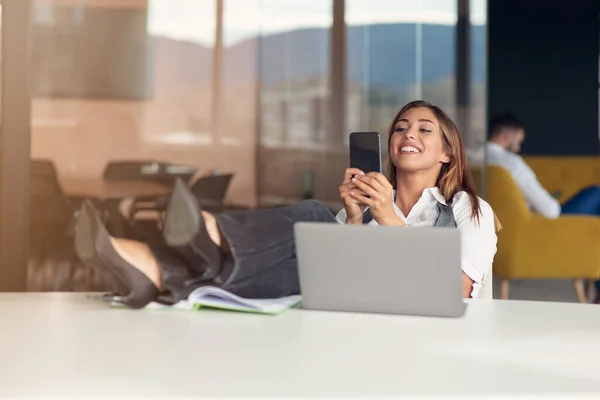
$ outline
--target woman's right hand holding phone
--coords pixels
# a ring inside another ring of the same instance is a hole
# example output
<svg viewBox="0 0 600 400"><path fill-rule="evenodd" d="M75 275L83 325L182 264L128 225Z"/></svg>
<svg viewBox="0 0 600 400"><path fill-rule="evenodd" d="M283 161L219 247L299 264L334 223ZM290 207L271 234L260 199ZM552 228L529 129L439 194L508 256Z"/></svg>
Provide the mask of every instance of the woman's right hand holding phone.
<svg viewBox="0 0 600 400"><path fill-rule="evenodd" d="M363 213L366 207L366 205L360 202L356 197L352 196L351 191L364 195L365 193L360 189L356 185L352 180L352 177L356 175L364 175L364 172L356 168L346 168L343 183L340 185L339 190L344 206L347 215L346 220L346 224L362 224Z"/></svg>

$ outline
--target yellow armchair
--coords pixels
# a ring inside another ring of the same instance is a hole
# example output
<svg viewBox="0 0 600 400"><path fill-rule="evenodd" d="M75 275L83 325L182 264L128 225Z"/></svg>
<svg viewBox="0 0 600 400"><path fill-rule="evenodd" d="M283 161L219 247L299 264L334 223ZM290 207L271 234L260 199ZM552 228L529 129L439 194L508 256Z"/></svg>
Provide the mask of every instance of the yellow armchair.
<svg viewBox="0 0 600 400"><path fill-rule="evenodd" d="M586 302L586 296L583 281L587 279L596 279L600 277L600 218L581 216L562 216L554 220L543 217L530 211L523 196L507 170L497 166L488 166L487 171L487 200L500 220L503 229L498 233L498 249L493 266L493 274L501 279L501 298L509 298L509 279L561 278L574 280L574 286L579 301ZM482 169L475 167L471 169L478 184L482 182Z"/></svg>
<svg viewBox="0 0 600 400"><path fill-rule="evenodd" d="M539 181L550 193L559 192L558 200L563 203L576 194L585 187L595 185L600 185L600 157L596 156L528 156L524 158L528 165L534 170Z"/></svg>

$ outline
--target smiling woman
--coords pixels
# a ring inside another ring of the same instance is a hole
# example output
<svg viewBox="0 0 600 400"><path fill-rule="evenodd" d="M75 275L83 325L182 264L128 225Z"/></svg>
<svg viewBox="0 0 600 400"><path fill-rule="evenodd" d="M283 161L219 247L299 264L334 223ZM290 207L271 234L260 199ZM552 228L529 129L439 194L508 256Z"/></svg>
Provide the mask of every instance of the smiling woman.
<svg viewBox="0 0 600 400"><path fill-rule="evenodd" d="M496 230L499 226L489 205L477 197L467 164L463 141L455 124L441 109L423 101L414 101L403 107L395 116L389 130L388 146L389 150L388 179L377 173L363 174L361 170L347 169L345 181L340 187L340 192L345 208L338 213L337 218L340 223L359 224L364 222L363 213L368 209L372 219L369 224L401 226L434 226L440 214L439 204L451 207L456 225L460 231L461 237L462 267L464 275L464 297L477 297L481 287L491 272L492 261L496 251Z"/></svg>
<svg viewBox="0 0 600 400"><path fill-rule="evenodd" d="M166 214L163 234L166 245L156 246L109 237L90 203L84 204L76 230L76 240L79 256L86 262L98 269L110 280L131 307L139 308L154 300L170 304L186 298L190 292L202 285L215 285L244 297L278 297L300 293L293 233L294 223L302 221L333 222L356 224L393 225L408 227L431 226L454 226L460 231L464 297L479 297L481 288L490 275L497 242L494 215L489 205L475 195L465 160L463 144L456 126L440 109L425 102L417 101L408 104L393 118L389 134L390 154L390 180L380 173L368 173L352 168L347 169L339 191L345 207L335 217L322 203L311 200L285 207L232 214L213 215L203 211L185 185L178 184L173 194ZM443 209L446 222L439 224ZM373 217L370 221L364 217L368 214Z"/></svg>

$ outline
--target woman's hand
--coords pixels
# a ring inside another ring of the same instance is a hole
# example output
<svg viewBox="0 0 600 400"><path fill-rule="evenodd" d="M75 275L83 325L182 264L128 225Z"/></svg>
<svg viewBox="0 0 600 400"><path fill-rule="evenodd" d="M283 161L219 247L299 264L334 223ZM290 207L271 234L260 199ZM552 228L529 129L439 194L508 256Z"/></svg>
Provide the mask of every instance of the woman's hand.
<svg viewBox="0 0 600 400"><path fill-rule="evenodd" d="M351 194L353 192L365 194L361 190L357 188L356 184L352 181L352 177L355 176L364 175L364 172L355 168L347 168L345 171L344 179L339 188L340 195L343 202L347 217L346 218L346 224L362 224L363 213L366 207L366 204L361 203L359 199Z"/></svg>
<svg viewBox="0 0 600 400"><path fill-rule="evenodd" d="M357 175L351 180L359 190L351 190L350 195L360 203L369 206L373 218L381 225L406 225L393 209L393 187L382 173L375 172L371 172L365 175Z"/></svg>

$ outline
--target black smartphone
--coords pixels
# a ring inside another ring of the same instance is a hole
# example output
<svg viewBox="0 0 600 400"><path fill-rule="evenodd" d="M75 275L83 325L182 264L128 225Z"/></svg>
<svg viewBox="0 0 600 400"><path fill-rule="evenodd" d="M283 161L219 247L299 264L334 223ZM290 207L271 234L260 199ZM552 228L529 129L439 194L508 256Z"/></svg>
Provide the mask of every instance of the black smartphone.
<svg viewBox="0 0 600 400"><path fill-rule="evenodd" d="M374 172L382 173L381 139L379 132L352 132L349 137L350 161L350 167L359 169L365 173Z"/></svg>

